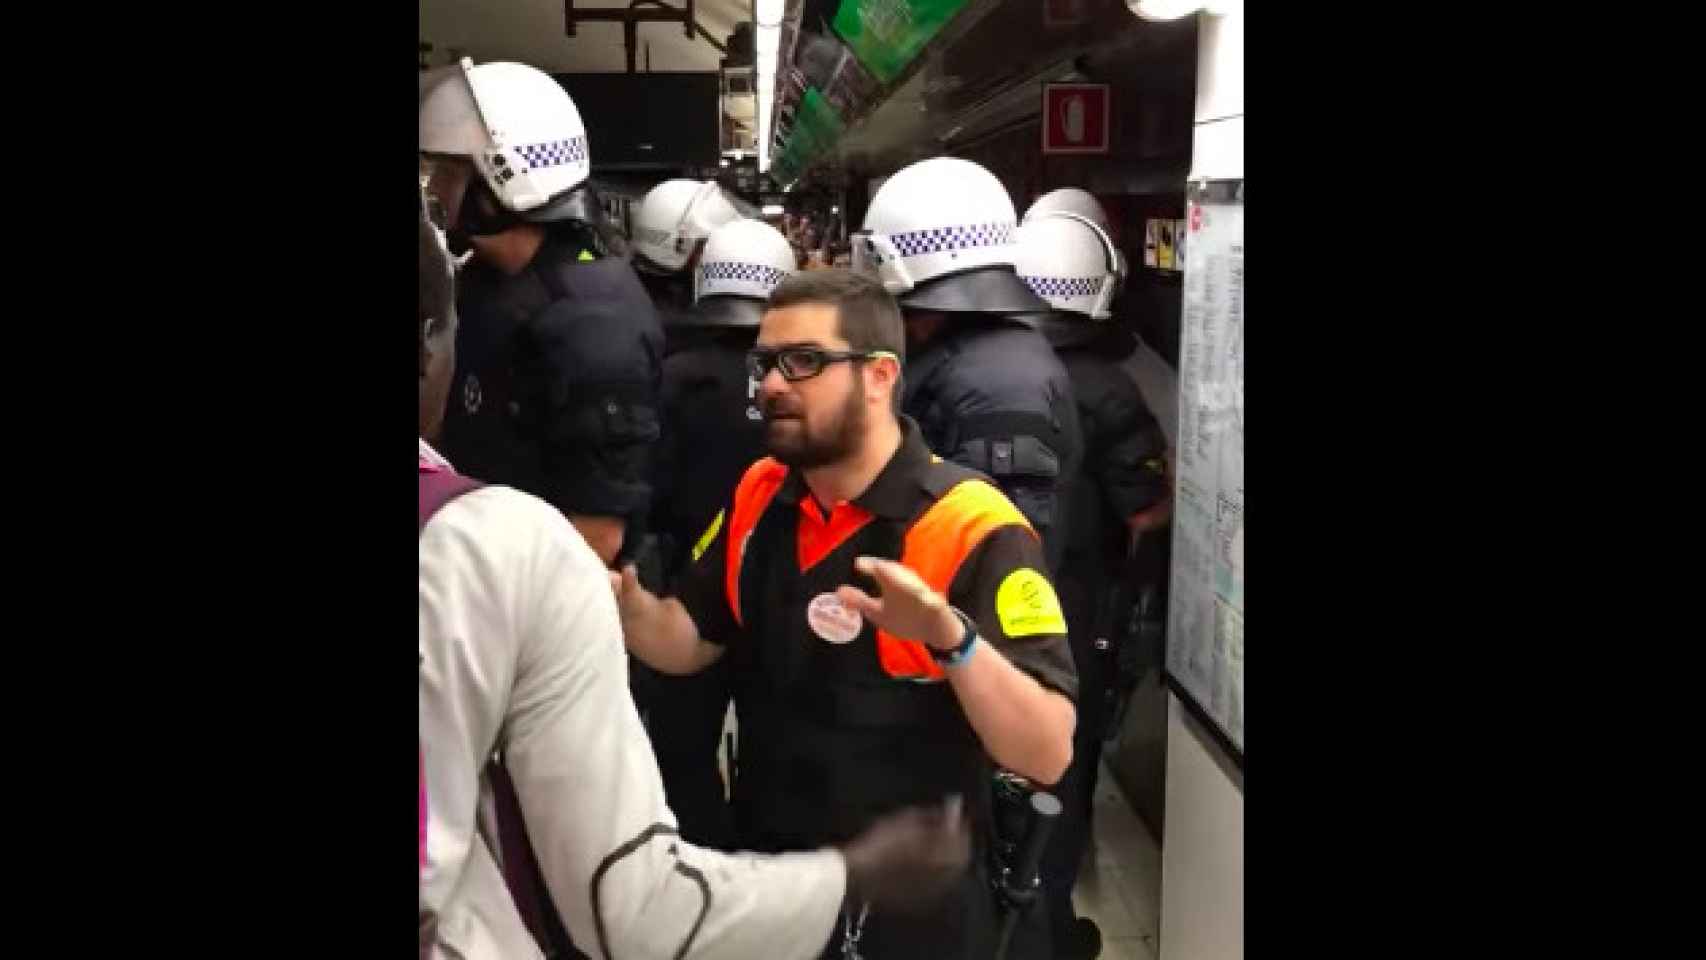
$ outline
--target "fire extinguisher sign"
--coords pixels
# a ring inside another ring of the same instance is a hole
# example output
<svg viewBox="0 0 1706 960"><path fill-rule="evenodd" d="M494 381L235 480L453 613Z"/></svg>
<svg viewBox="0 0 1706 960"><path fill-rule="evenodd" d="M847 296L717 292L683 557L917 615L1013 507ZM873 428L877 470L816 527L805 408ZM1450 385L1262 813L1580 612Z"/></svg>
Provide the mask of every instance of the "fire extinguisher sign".
<svg viewBox="0 0 1706 960"><path fill-rule="evenodd" d="M1109 151L1110 92L1108 84L1050 83L1043 86L1042 149L1043 154L1101 154Z"/></svg>

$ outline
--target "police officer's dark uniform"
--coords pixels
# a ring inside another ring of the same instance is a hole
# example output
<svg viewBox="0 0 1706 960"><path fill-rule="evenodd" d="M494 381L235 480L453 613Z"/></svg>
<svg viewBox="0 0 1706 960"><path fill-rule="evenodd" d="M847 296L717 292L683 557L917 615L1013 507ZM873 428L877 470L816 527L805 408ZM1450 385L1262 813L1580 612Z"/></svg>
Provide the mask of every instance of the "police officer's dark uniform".
<svg viewBox="0 0 1706 960"><path fill-rule="evenodd" d="M929 446L958 463L989 475L1042 534L1051 570L1063 555L1067 505L1061 495L1065 479L1076 473L1083 454L1077 407L1067 373L1048 343L1022 315L1044 311L1048 307L1023 285L1009 267L988 267L930 280L899 296L904 311L940 311L948 317L947 325L931 341L909 351L903 409L918 421Z"/></svg>
<svg viewBox="0 0 1706 960"><path fill-rule="evenodd" d="M740 723L740 744L733 798L738 844L759 851L801 850L851 836L882 812L960 794L986 838L990 827L990 762L934 657L919 643L894 638L866 623L841 627L857 634L835 636L809 614L812 602L846 583L875 586L852 569L860 554L900 559L974 621L980 635L1017 666L1070 698L1077 688L1060 615L1044 573L1041 545L1020 514L983 477L931 454L916 423L902 417L903 445L863 495L825 511L796 473L766 457L746 472L731 501L713 522L708 543L678 594L704 639L728 645ZM979 855L958 896L933 914L918 919L870 914L859 934L858 949L865 958L988 960L996 943L995 909L985 858ZM1040 915L1030 913L1012 956L1047 956ZM839 956L841 938L858 919L859 905L852 904L826 955Z"/></svg>
<svg viewBox="0 0 1706 960"><path fill-rule="evenodd" d="M1108 655L1094 648L1098 637L1117 643L1130 609L1131 585L1117 583L1129 571L1127 518L1159 504L1168 493L1165 465L1166 438L1130 376L1119 366L1137 347L1131 332L1111 324L1057 314L1041 320L1044 333L1057 350L1074 386L1083 431L1085 454L1081 469L1067 478L1068 524L1063 561L1054 573L1069 626L1080 691L1072 763L1055 792L1064 806L1042 863L1042 879L1058 943L1070 936L1065 925L1072 919L1071 894L1090 838L1091 814L1112 685Z"/></svg>
<svg viewBox="0 0 1706 960"><path fill-rule="evenodd" d="M634 262L636 273L653 304L665 334L665 355L693 345L702 339L694 334L704 328L692 322L693 296L687 272L665 272L646 261L641 254L636 253Z"/></svg>
<svg viewBox="0 0 1706 960"><path fill-rule="evenodd" d="M527 268L512 277L475 257L459 276L457 366L443 434L445 454L469 475L533 493L565 512L642 520L652 498L647 451L658 436L657 402L664 345L662 330L650 301L612 232L595 226L602 212L585 187L552 205L565 210L561 219L548 219L550 212L527 216L546 228L546 239ZM469 190L487 189L478 180Z"/></svg>
<svg viewBox="0 0 1706 960"><path fill-rule="evenodd" d="M699 540L747 468L765 454L765 424L756 405L756 389L748 375L746 352L754 344L763 303L738 297L707 298L666 328L666 337L679 345L664 360L662 398L663 433L658 448L652 527L662 542L665 583L674 585L691 564ZM671 810L677 815L681 837L697 845L735 850L733 830L715 757L730 697L728 663L720 661L698 674L682 677L654 676L646 719Z"/></svg>

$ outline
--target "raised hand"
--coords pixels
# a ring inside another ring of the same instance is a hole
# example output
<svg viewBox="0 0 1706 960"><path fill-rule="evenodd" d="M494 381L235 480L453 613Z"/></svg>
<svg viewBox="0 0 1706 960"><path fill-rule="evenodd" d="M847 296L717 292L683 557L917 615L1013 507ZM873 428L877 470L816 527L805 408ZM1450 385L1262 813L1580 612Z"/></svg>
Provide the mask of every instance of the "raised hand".
<svg viewBox="0 0 1706 960"><path fill-rule="evenodd" d="M876 557L862 556L855 560L855 569L877 581L882 597L874 598L855 586L845 585L837 589L837 596L844 605L859 612L889 634L948 651L958 645L963 635L963 626L953 613L944 597L937 593L912 570L896 562Z"/></svg>

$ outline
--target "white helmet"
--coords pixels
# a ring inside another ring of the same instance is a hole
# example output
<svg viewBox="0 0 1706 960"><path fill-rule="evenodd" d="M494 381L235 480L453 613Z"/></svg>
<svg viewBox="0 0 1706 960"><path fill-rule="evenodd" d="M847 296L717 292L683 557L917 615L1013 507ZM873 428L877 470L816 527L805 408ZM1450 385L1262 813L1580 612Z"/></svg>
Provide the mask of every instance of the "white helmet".
<svg viewBox="0 0 1706 960"><path fill-rule="evenodd" d="M1027 223L1038 217L1059 212L1071 213L1090 220L1105 232L1109 230L1109 219L1099 201L1090 192L1074 187L1066 187L1053 190L1037 199L1025 213L1021 222Z"/></svg>
<svg viewBox="0 0 1706 960"><path fill-rule="evenodd" d="M1016 214L1002 182L978 164L958 158L938 157L914 163L886 179L872 199L861 232L854 242L855 268L875 277L906 307L954 312L1035 313L1045 308L1015 276L1013 266Z"/></svg>
<svg viewBox="0 0 1706 960"><path fill-rule="evenodd" d="M1020 229L1015 267L1021 280L1056 311L1083 315L1095 320L1106 320L1110 315L1109 309L1118 281L1116 251L1107 234L1089 218L1066 212L1057 212L1027 219Z"/></svg>
<svg viewBox="0 0 1706 960"><path fill-rule="evenodd" d="M756 220L738 220L718 228L708 237L695 277L695 308L687 323L711 326L757 326L770 294L781 282L796 271L797 261L792 246L780 232L766 223Z"/></svg>
<svg viewBox="0 0 1706 960"><path fill-rule="evenodd" d="M590 174L590 158L585 127L575 104L557 80L531 66L510 62L491 62L476 66L466 57L456 66L444 69L432 82L423 78L419 115L419 149L425 153L468 157L504 208L516 214L538 212L585 182Z"/></svg>
<svg viewBox="0 0 1706 960"><path fill-rule="evenodd" d="M659 184L646 194L635 216L632 230L634 246L650 263L667 272L678 272L685 268L699 242L705 240L716 228L742 218L743 213L718 184L687 179L672 179Z"/></svg>
<svg viewBox="0 0 1706 960"><path fill-rule="evenodd" d="M1025 213L1021 223L1027 224L1040 217L1056 213L1070 213L1092 221L1104 235L1113 232L1105 210L1093 194L1079 188L1067 187L1054 190L1037 199ZM1122 285L1127 275L1126 257L1115 247L1117 282Z"/></svg>

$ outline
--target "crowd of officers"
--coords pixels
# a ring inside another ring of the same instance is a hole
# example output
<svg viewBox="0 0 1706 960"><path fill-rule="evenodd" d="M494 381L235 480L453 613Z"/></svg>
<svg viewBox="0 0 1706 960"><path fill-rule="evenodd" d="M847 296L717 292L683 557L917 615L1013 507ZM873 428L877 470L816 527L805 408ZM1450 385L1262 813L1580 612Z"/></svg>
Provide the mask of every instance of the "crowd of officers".
<svg viewBox="0 0 1706 960"><path fill-rule="evenodd" d="M1021 219L1001 182L974 162L939 156L901 169L879 188L852 243L853 269L801 272L793 244L714 183L667 180L644 197L627 236L607 223L589 185L590 152L577 106L550 76L519 63L464 63L422 77L422 954L436 956L800 956L985 960L998 950L1000 848L993 784L1015 782L1056 795L1065 807L1041 864L1042 901L1019 916L1005 955L1030 960L1095 956L1100 935L1073 912L1070 893L1089 842L1091 801L1116 678L1108 645L1122 630L1127 571L1145 536L1166 528L1168 493L1165 437L1122 365L1139 343L1112 315L1127 270L1094 197L1070 188L1045 195ZM628 690L607 690L531 646L535 619L581 637L621 627ZM566 578L550 603L504 579ZM738 720L724 775L718 759L731 702ZM482 631L522 636L499 661ZM573 743L539 734L558 717Z"/></svg>

